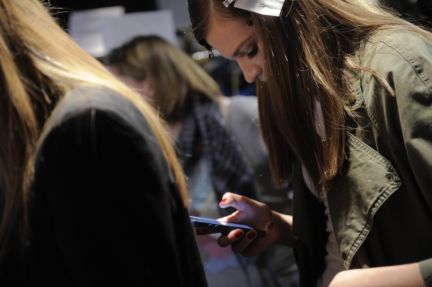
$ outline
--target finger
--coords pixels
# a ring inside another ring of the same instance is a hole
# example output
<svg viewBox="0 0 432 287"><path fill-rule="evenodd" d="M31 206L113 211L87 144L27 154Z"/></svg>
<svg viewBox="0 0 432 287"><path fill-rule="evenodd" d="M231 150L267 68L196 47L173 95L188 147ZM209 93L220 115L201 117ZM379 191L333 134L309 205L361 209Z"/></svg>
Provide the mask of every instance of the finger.
<svg viewBox="0 0 432 287"><path fill-rule="evenodd" d="M244 211L242 214L240 211L236 210L236 211L224 217L219 218L218 221L225 222L241 222L245 220L246 213L245 215Z"/></svg>
<svg viewBox="0 0 432 287"><path fill-rule="evenodd" d="M260 203L247 197L232 193L227 192L229 193L225 193L219 205L221 208L232 207L238 210L235 212L225 217L221 220L228 222L248 222L250 216L255 214L255 210L260 204Z"/></svg>
<svg viewBox="0 0 432 287"><path fill-rule="evenodd" d="M257 235L255 231L251 230L241 239L243 240L239 240L233 243L232 248L233 252L238 253L244 254L243 252L253 243Z"/></svg>
<svg viewBox="0 0 432 287"><path fill-rule="evenodd" d="M237 229L233 230L226 235L221 236L218 240L218 242L219 246L224 247L228 246L233 244L239 240L244 237L244 232L240 229Z"/></svg>
<svg viewBox="0 0 432 287"><path fill-rule="evenodd" d="M223 196L220 202L219 201L219 206L222 208L232 207L238 210L243 211L249 209L252 201L254 201L249 198L238 194L228 192L223 195Z"/></svg>

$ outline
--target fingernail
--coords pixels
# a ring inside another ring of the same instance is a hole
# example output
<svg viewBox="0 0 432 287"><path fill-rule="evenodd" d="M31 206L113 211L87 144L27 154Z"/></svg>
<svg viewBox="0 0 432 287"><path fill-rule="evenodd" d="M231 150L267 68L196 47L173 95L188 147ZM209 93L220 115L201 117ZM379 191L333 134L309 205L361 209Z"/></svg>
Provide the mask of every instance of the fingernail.
<svg viewBox="0 0 432 287"><path fill-rule="evenodd" d="M243 231L239 230L237 230L234 234L235 238L241 238L243 235Z"/></svg>
<svg viewBox="0 0 432 287"><path fill-rule="evenodd" d="M226 203L227 199L225 198L224 198L219 202L222 203Z"/></svg>

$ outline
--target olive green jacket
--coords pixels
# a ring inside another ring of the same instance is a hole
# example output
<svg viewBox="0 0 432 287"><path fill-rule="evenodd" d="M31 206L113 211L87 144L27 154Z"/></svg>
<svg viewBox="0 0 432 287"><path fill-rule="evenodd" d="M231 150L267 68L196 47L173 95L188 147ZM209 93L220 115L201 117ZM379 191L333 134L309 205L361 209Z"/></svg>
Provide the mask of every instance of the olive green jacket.
<svg viewBox="0 0 432 287"><path fill-rule="evenodd" d="M381 266L417 262L432 258L432 43L412 33L392 30L379 32L366 42L356 57L356 61L364 69L353 77L352 85L356 99L353 109L359 117L348 132L347 149L348 155L343 167L343 174L335 178L327 195L331 219L345 267L350 268ZM297 170L295 175L293 212L294 216L293 232L300 238L297 248L297 257L303 286L313 286L324 269L325 245L327 238L322 204L316 200L304 186L300 170ZM423 274L426 282L432 273L432 260L421 264ZM394 96L376 79L380 77L385 80L395 92Z"/></svg>

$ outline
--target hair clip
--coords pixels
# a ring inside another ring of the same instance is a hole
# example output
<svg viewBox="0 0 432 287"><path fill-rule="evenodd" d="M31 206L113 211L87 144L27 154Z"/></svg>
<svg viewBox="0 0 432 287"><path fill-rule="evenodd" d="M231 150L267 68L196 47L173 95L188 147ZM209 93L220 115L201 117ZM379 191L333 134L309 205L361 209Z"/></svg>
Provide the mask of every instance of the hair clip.
<svg viewBox="0 0 432 287"><path fill-rule="evenodd" d="M256 13L262 15L278 17L280 16L285 0L224 0L223 5L228 8L234 1L234 7L240 9ZM289 1L293 2L296 0L291 0Z"/></svg>
<svg viewBox="0 0 432 287"><path fill-rule="evenodd" d="M224 0L223 3L223 5L227 8L236 0Z"/></svg>

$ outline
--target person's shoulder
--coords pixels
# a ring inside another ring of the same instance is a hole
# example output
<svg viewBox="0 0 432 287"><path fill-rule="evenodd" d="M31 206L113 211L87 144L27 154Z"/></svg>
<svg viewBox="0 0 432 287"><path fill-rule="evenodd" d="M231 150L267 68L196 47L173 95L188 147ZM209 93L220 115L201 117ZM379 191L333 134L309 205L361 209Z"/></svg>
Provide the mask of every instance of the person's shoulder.
<svg viewBox="0 0 432 287"><path fill-rule="evenodd" d="M253 115L257 114L258 108L258 104L257 97L255 96L247 96L237 95L229 98L232 111L236 113L240 113L249 115Z"/></svg>
<svg viewBox="0 0 432 287"><path fill-rule="evenodd" d="M148 135L152 134L146 118L133 102L127 97L113 90L104 87L94 86L81 86L73 89L66 94L56 107L50 118L50 125L51 129L62 125L67 122L74 121L80 121L88 115L94 118L95 116L102 117L126 127L130 130L135 130L138 134Z"/></svg>
<svg viewBox="0 0 432 287"><path fill-rule="evenodd" d="M41 148L48 142L64 142L67 138L72 146L92 146L101 142L109 142L113 148L116 142L117 148L123 145L127 149L138 151L144 154L152 154L152 158L157 158L159 162L163 162L163 157L154 132L145 116L129 98L110 89L102 87L86 86L80 86L68 92L58 104L45 127L41 143Z"/></svg>
<svg viewBox="0 0 432 287"><path fill-rule="evenodd" d="M374 117L375 124L381 126L386 126L385 122L396 122L401 119L395 118L390 119L384 119L397 114L384 112L389 110L414 109L414 107L422 107L422 105L417 105L417 102L427 102L430 97L432 89L432 36L415 31L411 31L406 29L387 29L378 31L367 40L360 54L359 63L361 70L359 73L359 87L355 89L359 96L360 102L365 102L369 115Z"/></svg>
<svg viewBox="0 0 432 287"><path fill-rule="evenodd" d="M363 64L367 67L378 71L383 69L388 70L393 70L406 65L407 64L411 66L415 69L420 66L425 62L431 61L432 57L432 35L428 37L416 31L412 31L405 29L391 28L379 30L369 37L364 46L361 58Z"/></svg>
<svg viewBox="0 0 432 287"><path fill-rule="evenodd" d="M118 93L107 88L94 86L81 86L73 89L67 93L57 106L53 114L53 122L61 122L77 115L91 111L96 111L109 114L114 114L123 117L127 117L132 111L136 111L136 108L130 100Z"/></svg>
<svg viewBox="0 0 432 287"><path fill-rule="evenodd" d="M61 131L63 133L71 133L82 136L89 135L100 138L110 134L115 137L133 141L142 145L146 145L148 149L159 150L154 132L145 116L129 98L118 93L110 89L102 87L96 87L82 86L69 91L57 105L44 129L44 139L54 135Z"/></svg>
<svg viewBox="0 0 432 287"><path fill-rule="evenodd" d="M370 36L367 40L367 44L375 45L382 44L381 46L377 46L382 48L387 47L395 49L412 49L421 46L430 46L431 44L432 35L428 36L431 38L425 39L428 32L424 31L423 35L420 31L413 28L412 30L407 28L383 28L378 30Z"/></svg>
<svg viewBox="0 0 432 287"><path fill-rule="evenodd" d="M256 105L257 103L257 97L252 95L248 96L244 95L235 95L229 98L233 103L237 103L239 105Z"/></svg>

